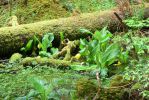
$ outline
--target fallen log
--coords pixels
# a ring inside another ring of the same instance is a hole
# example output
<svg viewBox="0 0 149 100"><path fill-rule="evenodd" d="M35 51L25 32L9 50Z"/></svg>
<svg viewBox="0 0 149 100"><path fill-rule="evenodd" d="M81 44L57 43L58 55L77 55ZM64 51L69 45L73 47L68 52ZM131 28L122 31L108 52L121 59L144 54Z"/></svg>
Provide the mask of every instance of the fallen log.
<svg viewBox="0 0 149 100"><path fill-rule="evenodd" d="M49 21L44 21L28 24L24 24L16 26L10 27L4 27L0 28L0 57L3 57L8 56L15 52L19 51L22 46L27 43L28 40L30 39L37 33L40 37L45 33L51 32L54 33L55 37L55 43L60 43L58 42L59 38L59 32L64 32L65 38L70 38L68 39L72 40L85 37L88 35L85 33L80 33L79 29L81 28L85 28L90 30L93 31L100 29L106 26L108 26L109 30L114 31L118 30L117 29L117 28L121 28L120 25L119 21L118 21L113 12L117 11L119 11L115 9L113 10L109 10L91 13L82 14L78 16L75 16L67 18L54 19ZM146 7L149 7L149 4L146 4Z"/></svg>
<svg viewBox="0 0 149 100"><path fill-rule="evenodd" d="M73 64L80 64L76 62L71 63L73 62L69 61L61 60L48 58L34 57L27 57L25 58L19 63L25 67L29 66L33 66L31 67L38 65L46 65L52 67L56 67L64 69L66 69L71 68L69 67Z"/></svg>

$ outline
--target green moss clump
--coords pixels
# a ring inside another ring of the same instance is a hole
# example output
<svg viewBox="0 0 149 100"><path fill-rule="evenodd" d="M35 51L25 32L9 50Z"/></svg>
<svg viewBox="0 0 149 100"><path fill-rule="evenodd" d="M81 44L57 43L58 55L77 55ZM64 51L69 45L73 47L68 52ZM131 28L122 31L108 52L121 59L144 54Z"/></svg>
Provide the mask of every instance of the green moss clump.
<svg viewBox="0 0 149 100"><path fill-rule="evenodd" d="M62 7L60 4L56 3L52 0L30 0L28 1L28 5L26 7L23 3L22 0L15 0L15 1L13 0L12 7L12 12L11 10L12 15L16 15L18 18L19 24L23 24L30 23L43 20L48 20L58 18L69 16L69 13L63 8ZM3 12L0 14L1 16L0 27L4 26L5 25L7 20L10 16L10 14L9 7L7 7L8 5L4 6L3 5L0 9L0 12Z"/></svg>
<svg viewBox="0 0 149 100"><path fill-rule="evenodd" d="M94 84L95 83L88 79L81 79L77 81L76 84L77 96L79 97L91 99L92 98L96 95L97 90L97 86Z"/></svg>
<svg viewBox="0 0 149 100"><path fill-rule="evenodd" d="M22 57L22 55L18 53L15 53L10 57L9 62L12 63L13 63L20 60Z"/></svg>

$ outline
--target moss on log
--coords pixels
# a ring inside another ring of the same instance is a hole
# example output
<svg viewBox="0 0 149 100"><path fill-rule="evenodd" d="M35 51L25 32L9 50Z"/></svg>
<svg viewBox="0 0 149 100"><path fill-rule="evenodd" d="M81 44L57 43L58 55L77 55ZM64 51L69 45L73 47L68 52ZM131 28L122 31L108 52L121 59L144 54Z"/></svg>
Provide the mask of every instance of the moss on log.
<svg viewBox="0 0 149 100"><path fill-rule="evenodd" d="M80 33L79 30L80 28L84 28L94 31L98 29L100 29L108 25L109 29L116 32L117 28L120 28L119 22L113 13L116 9L114 10L110 10L98 12L82 14L78 16L72 16L74 17L56 19L47 21L43 21L29 24L23 24L18 26L8 27L4 27L0 28L0 57L8 56L15 52L19 51L22 46L27 43L28 40L33 37L33 35L37 33L40 37L45 33L50 32L54 33L55 37L55 42L58 42L59 38L59 32L64 32L65 37L70 39L71 40L77 39L81 37L83 37L82 38L87 36L88 35L84 33ZM149 7L149 3L145 6Z"/></svg>
<svg viewBox="0 0 149 100"><path fill-rule="evenodd" d="M74 63L70 62L72 61L68 61L53 59L48 58L34 57L27 57L25 58L21 61L21 63L24 67L28 66L43 65L47 65L53 67L51 66L56 67L57 67L65 69L68 68L73 64L80 64L76 62Z"/></svg>

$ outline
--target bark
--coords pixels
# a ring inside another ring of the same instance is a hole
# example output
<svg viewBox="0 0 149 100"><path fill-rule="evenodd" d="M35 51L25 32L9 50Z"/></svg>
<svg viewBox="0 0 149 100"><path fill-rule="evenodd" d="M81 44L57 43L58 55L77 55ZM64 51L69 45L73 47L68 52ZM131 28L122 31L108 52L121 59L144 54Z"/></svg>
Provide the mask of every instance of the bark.
<svg viewBox="0 0 149 100"><path fill-rule="evenodd" d="M22 46L26 44L28 40L32 38L35 35L33 34L37 34L41 37L44 33L50 32L54 33L55 37L55 43L59 44L59 32L64 32L65 38L70 38L68 39L72 40L85 37L88 35L85 33L80 33L79 29L80 30L82 28L88 29L92 31L103 28L103 27L108 26L109 30L114 31L115 31L119 28L120 30L120 24L116 17L115 18L114 12L119 10L116 9L116 7L114 10L110 10L97 12L91 13L82 14L78 16L73 16L68 18L52 19L54 20L44 21L28 24L23 24L18 26L8 27L4 27L0 28L0 57L3 57L8 56L15 52L18 52ZM149 4L146 4L146 7L149 7Z"/></svg>

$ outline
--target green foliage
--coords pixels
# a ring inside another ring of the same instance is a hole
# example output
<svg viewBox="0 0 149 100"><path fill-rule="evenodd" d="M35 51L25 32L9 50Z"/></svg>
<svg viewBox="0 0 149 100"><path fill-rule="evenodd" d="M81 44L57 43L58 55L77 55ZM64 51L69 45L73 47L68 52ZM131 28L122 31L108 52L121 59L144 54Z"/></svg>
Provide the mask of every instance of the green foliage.
<svg viewBox="0 0 149 100"><path fill-rule="evenodd" d="M139 92L140 94L141 95L145 98L147 99L149 97L148 90L149 86L148 79L149 75L148 77L149 73L148 67L149 65L149 59L141 59L140 61L136 61L132 60L130 66L131 67L126 67L124 73L124 78L128 80L131 80L135 82L135 84L133 84L131 90L134 90Z"/></svg>
<svg viewBox="0 0 149 100"><path fill-rule="evenodd" d="M137 60L142 59L143 56L145 59L148 54L149 50L149 46L148 45L149 39L146 37L147 38L143 37L144 38L136 37L135 35L135 37L131 35L133 34L129 33L128 34L129 39L128 37L128 43L126 47L130 52L131 55L134 55L135 53L135 56L132 56L132 58Z"/></svg>
<svg viewBox="0 0 149 100"><path fill-rule="evenodd" d="M119 36L115 37L115 39L113 41L121 42L119 43L124 46L128 53L129 57L129 62L128 60L129 64L125 68L123 74L125 79L131 81L135 82L134 83L133 85L132 83L131 92L136 91L146 99L147 99L149 95L148 96L148 92L146 92L149 86L148 81L147 83L148 79L149 72L148 68L149 64L148 60L149 62L148 54L149 50L149 46L148 45L149 41L148 37L140 37L133 35L130 32L128 33L123 36ZM138 55L136 56L140 59L137 60L137 58L132 56L133 53L134 55L134 53Z"/></svg>
<svg viewBox="0 0 149 100"><path fill-rule="evenodd" d="M123 47L124 51L125 53L126 51L125 57L126 55L130 55L130 57L128 58L137 59L135 58L131 55L135 53L135 55L136 53L138 57L146 57L146 55L147 55L149 51L149 47L148 45L149 41L148 37L141 37L135 36L131 33L133 32L131 31L127 33L123 36L116 36L113 40L113 41L118 42L120 43L118 44L121 44L124 48ZM136 33L135 35L137 35Z"/></svg>
<svg viewBox="0 0 149 100"><path fill-rule="evenodd" d="M83 98L89 98L87 99L92 100L95 95L97 91L97 87L95 83L92 81L88 79L82 79L78 80L76 84L76 88L77 94L80 99Z"/></svg>
<svg viewBox="0 0 149 100"><path fill-rule="evenodd" d="M57 54L59 52L58 48L53 48L55 47L51 48L51 50L50 50L52 55Z"/></svg>
<svg viewBox="0 0 149 100"><path fill-rule="evenodd" d="M125 52L121 51L119 56L120 57L118 57L121 63L125 64L128 63L129 53L128 49L127 51L123 51Z"/></svg>
<svg viewBox="0 0 149 100"><path fill-rule="evenodd" d="M47 33L47 35L46 33L42 39L42 43L40 43L41 45L42 51L46 51L47 53L47 49L50 47L52 47L52 41L54 40L54 36L53 33Z"/></svg>
<svg viewBox="0 0 149 100"><path fill-rule="evenodd" d="M26 46L21 48L21 52L22 51L26 53L29 51L31 51L33 44L32 46L33 42L33 38L32 40L28 40L30 41L26 44Z"/></svg>
<svg viewBox="0 0 149 100"><path fill-rule="evenodd" d="M38 43L40 43L39 39L35 36L37 35L34 35L33 38L28 41L25 47L23 47L19 50L21 51L25 54L29 53L29 52L33 53L31 52L35 52L35 49Z"/></svg>
<svg viewBox="0 0 149 100"><path fill-rule="evenodd" d="M66 99L70 98L72 99L74 95L75 90L67 88L68 87L62 86L71 82L68 80L61 79L59 78L55 78L50 81L51 83L48 85L47 86L48 83L42 80L40 80L36 78L31 78L30 81L32 83L34 90L35 88L34 92L31 91L31 93L29 91L29 93L26 97L30 94L32 94L30 93L34 94L33 93L35 94L33 95L30 95L30 99L32 96L34 96L34 98L38 97L39 94L41 100L47 100L52 99L59 100L63 98L63 99L66 98L64 99L68 98Z"/></svg>
<svg viewBox="0 0 149 100"><path fill-rule="evenodd" d="M23 24L28 23L32 23L38 21L47 20L64 17L67 17L71 15L70 12L75 9L79 9L79 11L84 12L89 12L103 10L111 8L115 6L114 1L114 0L79 0L54 0L56 1L50 0L44 0L40 1L34 0L28 1L28 3L27 7L23 5L22 0L16 0L18 1L13 1L12 10L12 15L16 15L18 18L19 23ZM4 26L5 23L6 25L6 20L10 17L9 12L9 6L8 8L6 4L5 6L1 6L0 9L1 20L0 21L0 27ZM64 9L65 8L67 9Z"/></svg>
<svg viewBox="0 0 149 100"><path fill-rule="evenodd" d="M48 96L51 91L52 93L53 88L51 84L47 85L45 85L45 82L36 78L31 78L30 81L32 84L36 92L39 93L41 100L48 100Z"/></svg>
<svg viewBox="0 0 149 100"><path fill-rule="evenodd" d="M137 7L132 8L133 12L133 17L135 17L141 20L142 19L144 18L145 3L144 4L143 0L142 1L142 3L140 7L136 8Z"/></svg>
<svg viewBox="0 0 149 100"><path fill-rule="evenodd" d="M80 50L81 48L80 52L81 56L85 57L85 61L86 60L88 64L94 65L95 63L96 67L96 68L94 67L90 67L94 69L92 70L98 69L99 73L100 71L101 76L105 76L107 73L108 69L107 69L109 65L110 65L116 61L118 60L118 56L120 55L120 49L118 44L116 43L109 43L111 42L110 39L112 36L112 34L108 31L106 27L104 28L100 31L96 31L94 34L88 31L84 30L82 31L85 32L90 33L92 34L92 38L89 42L85 39L80 39ZM124 60L128 59L127 58L122 56L124 54L121 54L121 59ZM85 69L85 67L81 66L82 67L78 67L79 70ZM87 67L86 67L86 70L91 69ZM73 65L73 69L75 69L76 71L77 67L76 69Z"/></svg>
<svg viewBox="0 0 149 100"><path fill-rule="evenodd" d="M40 47L38 48L42 50L40 52L39 50L39 55L42 57L51 57L52 54L48 52L47 51L48 48L51 47L52 47L52 41L54 40L54 36L53 33L47 33L47 35L46 33L42 39L42 42L39 41L38 47ZM53 48L53 53L55 49L56 50L58 49L54 48Z"/></svg>
<svg viewBox="0 0 149 100"><path fill-rule="evenodd" d="M40 51L39 54L39 56L44 57L51 57L52 56L51 53L49 53L45 51Z"/></svg>
<svg viewBox="0 0 149 100"><path fill-rule="evenodd" d="M64 36L63 32L60 32L60 40L61 42L64 41Z"/></svg>
<svg viewBox="0 0 149 100"><path fill-rule="evenodd" d="M50 68L53 66L40 66L38 65L34 67L36 68L32 68L29 65L27 69L23 69L23 66L19 65L20 64L16 64L9 67L9 70L11 68L21 69L15 74L0 74L0 99L4 100L4 99L8 100L12 99L23 100L41 100L41 95L36 89L34 85L33 87L33 83L31 79L34 78L38 83L38 84L42 85L45 90L49 88L47 88L51 84L53 88L52 92L49 92L48 98L54 99L55 100L59 100L63 97L66 97L66 99L72 100L73 97L75 97L75 84L78 79L83 78L88 78L88 76L80 75L73 71L69 70L68 70L65 71L54 68ZM74 100L76 100L75 98Z"/></svg>
<svg viewBox="0 0 149 100"><path fill-rule="evenodd" d="M149 99L149 90L145 90L141 92L142 96L147 99Z"/></svg>
<svg viewBox="0 0 149 100"><path fill-rule="evenodd" d="M89 65L84 66L86 65L71 65L71 69L77 71L91 71L97 68L97 66L95 65L87 66Z"/></svg>
<svg viewBox="0 0 149 100"><path fill-rule="evenodd" d="M96 31L94 35L92 32L93 36L92 34L92 40L89 41L89 42L85 39L80 39L80 47L81 51L80 49L80 54L85 57L86 57L86 61L89 63L93 64L95 63L97 58L96 57L96 56L98 52L103 52L103 54L105 50L106 52L106 48L109 46L107 46L111 36L112 36L112 34L104 28L104 29L100 31Z"/></svg>
<svg viewBox="0 0 149 100"><path fill-rule="evenodd" d="M144 55L145 53L145 56L148 51L149 53L149 44L148 46L147 41L149 41L149 39L147 38L141 39L137 37L134 37L133 39L133 43L131 44L133 44L137 54L139 55L143 54Z"/></svg>
<svg viewBox="0 0 149 100"><path fill-rule="evenodd" d="M33 52L31 53L39 51L39 55L42 57L50 57L54 54L58 53L58 48L53 48L52 45L52 41L54 40L54 36L53 33L48 33L44 35L41 42L39 39L35 36L37 35L34 35L33 39L29 40L29 41L25 47L21 48L21 52L22 50L24 53ZM52 48L49 50L52 52L48 52L48 48Z"/></svg>
<svg viewBox="0 0 149 100"><path fill-rule="evenodd" d="M80 0L82 1L78 0L73 0L75 7L78 8L83 12L88 12L92 11L103 10L111 8L115 6L115 4L114 0Z"/></svg>
<svg viewBox="0 0 149 100"><path fill-rule="evenodd" d="M149 18L145 20L140 19L137 17L134 17L124 20L124 23L126 23L126 25L133 29L140 29L144 27L149 27Z"/></svg>
<svg viewBox="0 0 149 100"><path fill-rule="evenodd" d="M18 61L21 60L22 56L22 55L18 53L14 53L9 59L9 63L13 63Z"/></svg>
<svg viewBox="0 0 149 100"><path fill-rule="evenodd" d="M129 80L125 82L133 81L130 87L131 92L136 91L140 93L143 97L143 99L149 99L149 90L148 92L149 85L148 81L149 71L148 69L149 63L148 55L149 47L148 45L149 41L148 37L141 38L126 34L125 37L121 37L120 40L123 43L118 43L119 41L111 40L113 35L104 27L101 31L97 31L93 33L88 30L84 29L79 30L83 33L87 33L92 37L88 40L84 39L80 39L80 47L81 61L85 61L85 64L79 65L72 65L71 69L78 71L77 73L71 70L66 70L64 71L50 68L50 66L40 66L34 61L31 63L36 63L34 68L30 68L33 66L28 66L24 69L20 62L19 64L17 61L21 59L21 55L18 55L18 57L14 56L13 62L15 61L16 63L12 64L12 63L2 63L0 67L0 99L5 99L6 100L18 98L15 100L47 100L51 99L58 100L75 100L79 98L88 99L94 97L96 92L98 83L94 84L97 81L90 79L93 77L89 77L85 74L91 74L86 71L99 72L99 77L104 77L111 72L112 74L113 69L119 70L119 67L115 67L115 65L122 64L122 66L127 63L127 67L123 70L125 72L119 71L121 75L124 75L124 79ZM57 48L52 48L52 42L54 39L54 35L51 33L46 33L41 40L36 36L35 36L20 50L27 54L30 53L37 53L43 57L51 57L59 52ZM76 9L77 10L79 9L83 12L88 12L97 10L101 10L110 8L114 6L114 0L71 0L71 2L67 0L59 0L65 2L67 2L65 6L69 9L66 9L71 12ZM12 13L19 16L19 20L26 21L25 23L31 22L38 19L39 20L44 13L43 19L48 18L53 13L49 14L49 10L43 9L43 7L48 7L50 3L49 4L46 0L42 0L42 3L38 1L40 5L36 5L25 7L32 10L22 10L17 8L21 5L12 8L17 10L13 10ZM145 27L149 27L149 18L143 21L142 19L144 8L142 7L141 9L136 11L133 17L125 20L126 25L133 29L139 29ZM106 80L101 79L101 87L103 90L99 92L101 97L104 93L106 96L102 99L107 99L108 95L113 98L116 99L113 94L114 89L111 91L107 88L105 89L111 92L108 94L105 93L108 92L103 89L110 84L110 80L112 77L109 78L103 78ZM8 9L0 9L2 13L2 21L8 17L8 13L4 11ZM115 87L124 85L122 79L118 78L116 81ZM3 74L2 73L3 70L8 71L12 70L15 73ZM60 41L62 42L64 39L64 34L60 31ZM138 60L130 54L135 52L139 58ZM120 44L124 47L119 48ZM56 15L62 15L56 12ZM2 22L0 22L0 26L2 26ZM41 8L44 11L40 11ZM27 80L29 76L30 80ZM28 3L32 4L33 2ZM81 72L82 76L79 72ZM39 79L36 77L40 77ZM78 96L76 99L76 95Z"/></svg>
<svg viewBox="0 0 149 100"><path fill-rule="evenodd" d="M143 2L142 5L142 6L138 8L133 9L133 16L132 17L127 19L123 21L129 28L136 29L140 29L144 27L149 27L149 18L145 19L144 21L143 17L144 19L144 14L145 6Z"/></svg>

